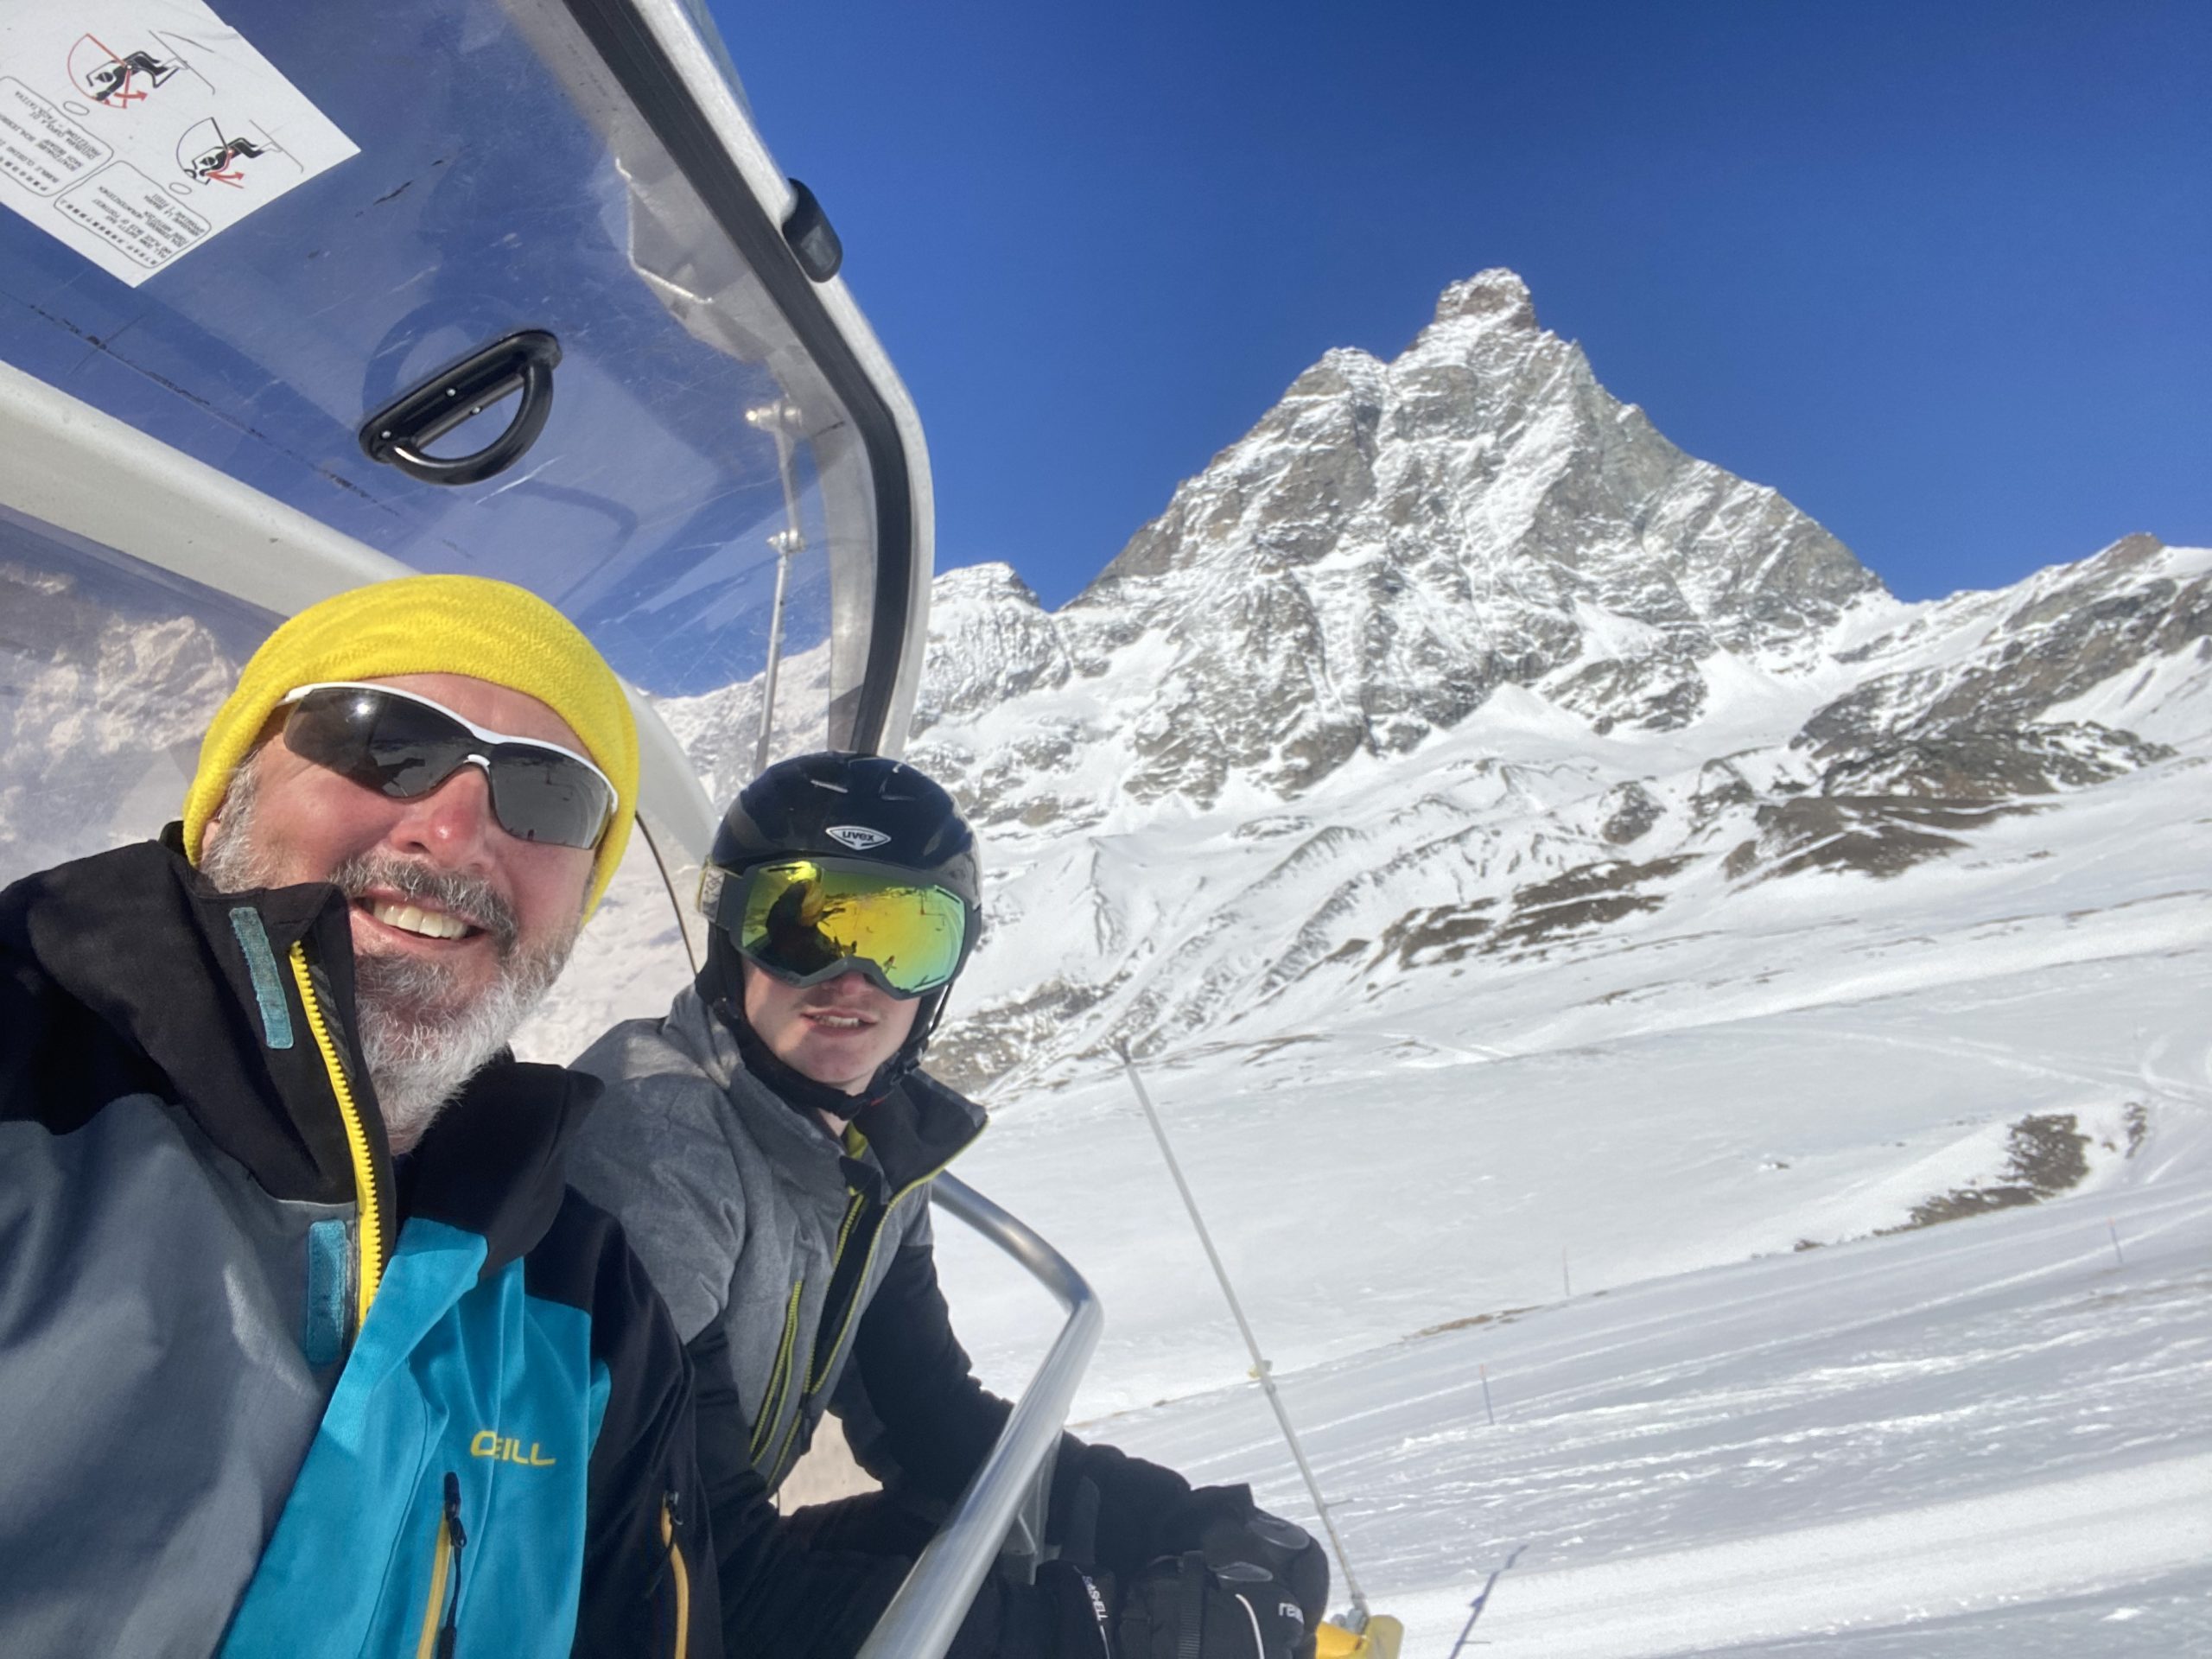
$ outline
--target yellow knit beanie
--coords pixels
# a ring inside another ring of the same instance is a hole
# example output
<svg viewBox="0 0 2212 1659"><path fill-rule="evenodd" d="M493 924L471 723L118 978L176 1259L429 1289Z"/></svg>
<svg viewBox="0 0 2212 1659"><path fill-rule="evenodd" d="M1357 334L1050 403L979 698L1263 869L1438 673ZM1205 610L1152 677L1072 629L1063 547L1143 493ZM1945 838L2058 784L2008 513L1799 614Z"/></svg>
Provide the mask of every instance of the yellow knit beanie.
<svg viewBox="0 0 2212 1659"><path fill-rule="evenodd" d="M404 577L341 593L302 611L275 631L248 661L237 686L209 726L184 809L184 845L196 863L205 828L224 799L231 778L285 696L303 684L423 673L462 674L522 692L546 704L567 722L620 792L615 817L598 849L584 913L595 909L626 847L637 794L639 760L634 723L620 683L589 641L556 608L522 588L480 577L436 575Z"/></svg>

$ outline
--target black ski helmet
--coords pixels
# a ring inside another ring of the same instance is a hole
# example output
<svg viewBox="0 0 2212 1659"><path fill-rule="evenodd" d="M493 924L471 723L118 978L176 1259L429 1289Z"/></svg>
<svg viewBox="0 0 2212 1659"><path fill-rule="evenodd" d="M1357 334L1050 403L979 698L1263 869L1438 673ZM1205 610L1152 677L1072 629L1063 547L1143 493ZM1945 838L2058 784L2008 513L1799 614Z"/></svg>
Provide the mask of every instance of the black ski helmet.
<svg viewBox="0 0 2212 1659"><path fill-rule="evenodd" d="M980 863L972 831L949 793L921 772L886 756L821 751L775 762L747 785L725 814L710 850L708 881L740 876L756 866L790 858L815 856L880 863L950 892L961 900L966 916L959 967L947 984L923 994L912 1034L890 1065L900 1075L918 1062L982 926ZM734 939L720 926L711 926L702 988L710 1001L741 1016L740 955Z"/></svg>

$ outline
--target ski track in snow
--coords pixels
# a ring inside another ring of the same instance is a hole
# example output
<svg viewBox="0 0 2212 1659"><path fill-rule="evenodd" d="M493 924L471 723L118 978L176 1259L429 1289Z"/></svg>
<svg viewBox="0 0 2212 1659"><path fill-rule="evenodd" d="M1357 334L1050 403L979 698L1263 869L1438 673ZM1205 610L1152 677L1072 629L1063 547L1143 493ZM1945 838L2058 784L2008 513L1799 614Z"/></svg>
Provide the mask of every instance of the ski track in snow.
<svg viewBox="0 0 2212 1659"><path fill-rule="evenodd" d="M1502 1580L1484 1633L1492 1655L1546 1655L1548 1659L1602 1659L1743 1648L1813 1629L1836 1635L1944 1618L1962 1624L1966 1615L2044 1599L2053 1584L2126 1585L2200 1567L2212 1550L2212 1453L1702 1548ZM1465 1624L1464 1599L1431 1596L1411 1598L1399 1611L1425 1644ZM2080 1637L2069 1634L2061 1651L2082 1651ZM2124 1637L2132 1645L2150 1633L2131 1629Z"/></svg>
<svg viewBox="0 0 2212 1659"><path fill-rule="evenodd" d="M2212 1122L2196 1114L2172 1127L2186 1162L2131 1188L1817 1251L1715 1268L1532 1310L1516 1320L1432 1336L1282 1378L1282 1387L1373 1605L1407 1620L1408 1659L1441 1659L1486 1571L1522 1545L1476 1629L1491 1652L1599 1658L1714 1652L2000 1656L2211 1653L2212 1376ZM1315 1523L1254 1389L1244 1386L1092 1424L1089 1431L1207 1479L1252 1479L1263 1503ZM1483 1365L1498 1421L1484 1417Z"/></svg>

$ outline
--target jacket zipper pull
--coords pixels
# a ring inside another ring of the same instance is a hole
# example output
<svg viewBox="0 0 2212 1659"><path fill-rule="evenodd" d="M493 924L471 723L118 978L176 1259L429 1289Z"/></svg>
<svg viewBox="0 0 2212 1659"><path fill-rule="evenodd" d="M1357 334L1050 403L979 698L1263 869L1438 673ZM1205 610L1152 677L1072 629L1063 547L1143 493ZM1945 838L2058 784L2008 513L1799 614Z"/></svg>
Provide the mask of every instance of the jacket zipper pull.
<svg viewBox="0 0 2212 1659"><path fill-rule="evenodd" d="M452 1588L446 1617L436 1640L436 1659L454 1659L457 1637L457 1617L461 1592L461 1564L467 1537L461 1518L461 1491L457 1473L448 1471L444 1477L444 1518L450 1554Z"/></svg>
<svg viewBox="0 0 2212 1659"><path fill-rule="evenodd" d="M672 1580L673 1601L672 1659L687 1659L690 1619L689 1573L681 1546L680 1492L671 1488L664 1493L661 1514L661 1538L667 1554L665 1568Z"/></svg>

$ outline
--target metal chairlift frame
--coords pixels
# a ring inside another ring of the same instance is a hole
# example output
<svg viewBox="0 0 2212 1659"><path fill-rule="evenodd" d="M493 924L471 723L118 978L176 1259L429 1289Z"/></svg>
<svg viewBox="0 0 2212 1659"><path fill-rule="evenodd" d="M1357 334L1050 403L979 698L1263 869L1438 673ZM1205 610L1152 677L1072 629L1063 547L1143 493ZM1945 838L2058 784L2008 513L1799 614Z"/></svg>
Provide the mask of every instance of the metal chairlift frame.
<svg viewBox="0 0 2212 1659"><path fill-rule="evenodd" d="M855 419L874 481L877 567L868 655L853 728L854 747L895 755L903 747L919 681L932 568L930 469L918 415L872 331L840 281L810 276L785 238L785 223L805 199L780 173L754 130L711 24L683 0L563 0L568 9L755 273ZM0 365L0 505L282 617L363 582L410 574L409 567L3 361ZM1103 1325L1100 1302L1071 1264L1032 1230L951 1175L935 1179L935 1202L1011 1257L1061 1303L1066 1318L993 1448L934 1541L924 1550L861 1652L865 1659L938 1659L1012 1530L1035 1535L1043 1483L1073 1395ZM689 902L720 817L681 747L650 704L632 690L642 754L638 818L696 958L698 939Z"/></svg>

